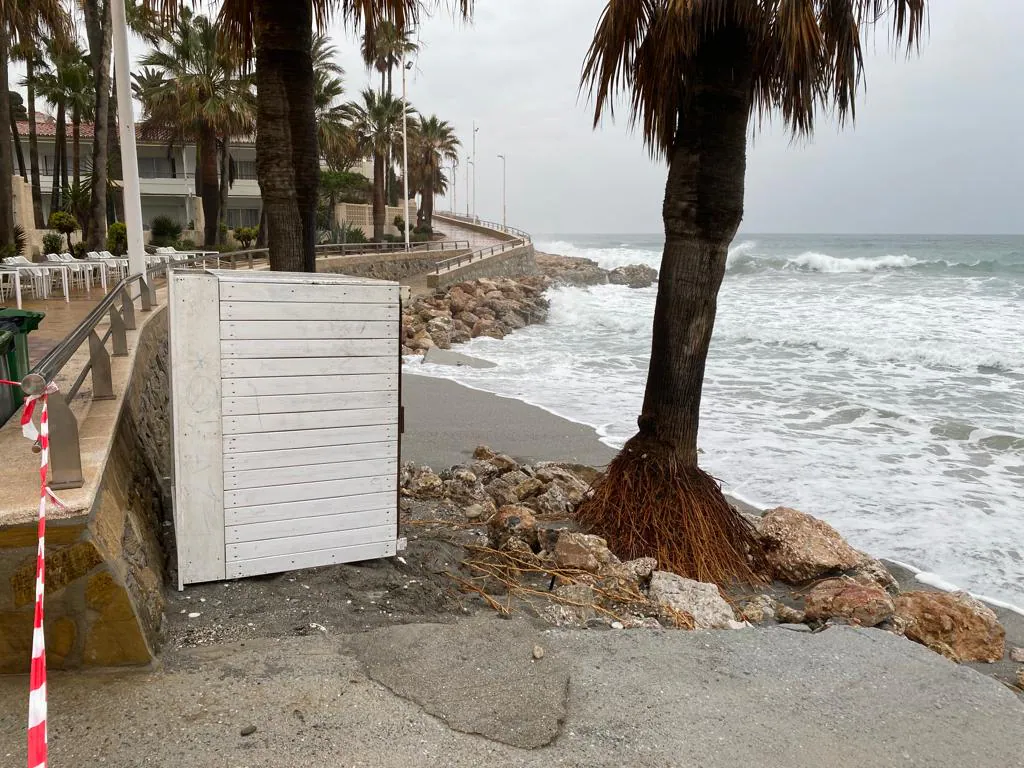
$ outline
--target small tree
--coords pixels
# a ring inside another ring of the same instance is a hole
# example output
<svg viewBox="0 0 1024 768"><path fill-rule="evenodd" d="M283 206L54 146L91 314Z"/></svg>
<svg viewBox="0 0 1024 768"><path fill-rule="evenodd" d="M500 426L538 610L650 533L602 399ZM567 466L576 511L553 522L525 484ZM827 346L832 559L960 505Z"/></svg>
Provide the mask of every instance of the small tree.
<svg viewBox="0 0 1024 768"><path fill-rule="evenodd" d="M109 226L107 236L106 245L107 249L115 255L120 256L127 253L127 231L125 222L115 222Z"/></svg>
<svg viewBox="0 0 1024 768"><path fill-rule="evenodd" d="M43 237L42 241L44 253L48 254L61 252L63 245L63 238L59 233L53 232L47 232Z"/></svg>
<svg viewBox="0 0 1024 768"><path fill-rule="evenodd" d="M167 216L156 216L151 223L151 244L158 247L169 246L173 245L181 235L182 231L181 224Z"/></svg>
<svg viewBox="0 0 1024 768"><path fill-rule="evenodd" d="M49 227L67 236L68 252L72 252L71 234L80 229L78 219L70 212L57 210L51 213L49 220Z"/></svg>
<svg viewBox="0 0 1024 768"><path fill-rule="evenodd" d="M252 244L256 239L258 232L257 228L253 227L240 227L234 230L234 237L241 245L243 249L249 249Z"/></svg>

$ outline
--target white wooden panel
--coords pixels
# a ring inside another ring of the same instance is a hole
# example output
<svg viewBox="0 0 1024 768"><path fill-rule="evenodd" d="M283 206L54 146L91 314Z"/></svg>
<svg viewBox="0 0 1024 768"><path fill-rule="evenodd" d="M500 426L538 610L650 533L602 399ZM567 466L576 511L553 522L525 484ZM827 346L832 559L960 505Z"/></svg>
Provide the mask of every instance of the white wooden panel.
<svg viewBox="0 0 1024 768"><path fill-rule="evenodd" d="M298 283L291 284L232 281L223 283L221 295L224 301L292 302L367 303L373 304L390 303L399 303L398 284L318 284L310 285Z"/></svg>
<svg viewBox="0 0 1024 768"><path fill-rule="evenodd" d="M169 340L175 464L175 495L174 512L180 584L225 579L223 491L223 452L221 408L222 404L220 342L217 331L219 325L218 282L212 275L194 272L172 275L169 302Z"/></svg>
<svg viewBox="0 0 1024 768"><path fill-rule="evenodd" d="M381 542L395 538L394 528L390 525L380 525L366 528L293 536L232 544L226 546L226 557L229 562L285 555L292 555L306 552Z"/></svg>
<svg viewBox="0 0 1024 768"><path fill-rule="evenodd" d="M377 476L350 479L276 486L268 488L244 489L224 492L224 508L230 508L324 499L332 499L342 496L389 491L396 492L396 477Z"/></svg>
<svg viewBox="0 0 1024 768"><path fill-rule="evenodd" d="M225 340L221 342L221 351L224 358L262 359L275 358L389 356L398 354L398 336L390 339L352 339L316 340L295 339L283 340Z"/></svg>
<svg viewBox="0 0 1024 768"><path fill-rule="evenodd" d="M316 376L397 373L399 364L398 358L397 353L373 357L340 358L270 359L222 359L222 370L224 378Z"/></svg>
<svg viewBox="0 0 1024 768"><path fill-rule="evenodd" d="M224 482L225 490L232 490L254 488L268 488L277 486L384 475L396 476L397 470L397 456L389 459L370 459L301 466L293 466L269 469L226 472Z"/></svg>
<svg viewBox="0 0 1024 768"><path fill-rule="evenodd" d="M397 525L397 509L392 496L392 506L388 508L346 513L289 519L285 520L230 526L226 530L226 544L230 544L293 536L351 530L384 525Z"/></svg>
<svg viewBox="0 0 1024 768"><path fill-rule="evenodd" d="M300 518L377 510L397 507L397 495L395 487L386 491L343 496L317 500L230 508L225 510L225 521L228 526L245 525L259 523L284 521Z"/></svg>
<svg viewBox="0 0 1024 768"><path fill-rule="evenodd" d="M249 320L282 320L302 322L317 321L396 321L400 318L399 307L395 304L368 304L279 302L232 302L228 301L221 304L221 318L226 321Z"/></svg>
<svg viewBox="0 0 1024 768"><path fill-rule="evenodd" d="M337 273L322 273L234 270L216 270L210 269L210 273L215 275L223 282L242 284L258 283L279 285L289 285L364 286L398 286L397 283Z"/></svg>
<svg viewBox="0 0 1024 768"><path fill-rule="evenodd" d="M398 393L396 389L392 391L307 394L299 394L287 396L224 397L223 412L225 416L265 414L370 408L398 407Z"/></svg>
<svg viewBox="0 0 1024 768"><path fill-rule="evenodd" d="M364 320L332 321L296 320L294 321L221 321L221 339L244 340L312 339L392 339L398 336L398 321L370 321Z"/></svg>
<svg viewBox="0 0 1024 768"><path fill-rule="evenodd" d="M281 431L326 429L338 427L363 426L393 423L397 422L397 408L377 408L327 411L292 414L270 414L243 416L225 416L223 420L223 431L225 435L232 435ZM276 438L270 435L264 435L264 444L271 444Z"/></svg>
<svg viewBox="0 0 1024 768"><path fill-rule="evenodd" d="M226 435L224 440L226 457L229 461L233 456L270 450L287 450L301 448L348 446L362 442L376 442L397 439L397 424L395 419L391 424L379 424L364 426L297 431L275 432L271 439L261 434Z"/></svg>
<svg viewBox="0 0 1024 768"><path fill-rule="evenodd" d="M264 395L281 395L331 393L335 394L398 389L398 374L389 374L343 375L329 376L312 376L299 379L288 377L225 379L223 383L223 393L225 397L250 397Z"/></svg>
<svg viewBox="0 0 1024 768"><path fill-rule="evenodd" d="M354 546L340 547L335 549L321 550L298 554L232 562L227 565L227 577L232 578L241 578L249 576L330 565L335 563L354 562L395 556L397 544L393 535L389 541Z"/></svg>
<svg viewBox="0 0 1024 768"><path fill-rule="evenodd" d="M306 465L312 465L348 461L397 457L398 451L397 440L375 442L362 442L352 445L304 448L297 448L289 450L269 450L251 453L231 454L224 457L225 472L232 472ZM272 443L268 448L276 447Z"/></svg>

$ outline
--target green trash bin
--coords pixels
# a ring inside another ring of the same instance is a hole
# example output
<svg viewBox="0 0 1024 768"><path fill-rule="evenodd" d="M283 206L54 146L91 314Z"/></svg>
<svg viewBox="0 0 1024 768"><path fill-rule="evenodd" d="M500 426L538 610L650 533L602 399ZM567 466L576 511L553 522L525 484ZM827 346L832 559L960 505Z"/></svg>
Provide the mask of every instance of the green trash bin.
<svg viewBox="0 0 1024 768"><path fill-rule="evenodd" d="M11 372L15 351L15 335L8 331L0 331L0 379L14 380ZM14 388L4 385L0 385L0 425L4 424L10 416L16 412L18 407L15 403Z"/></svg>
<svg viewBox="0 0 1024 768"><path fill-rule="evenodd" d="M29 372L30 366L28 343L28 334L37 329L44 318L46 313L27 310L13 309L0 309L0 333L8 332L13 335L13 344L6 356L10 380L21 382ZM24 399L21 388L13 388L14 406L19 408Z"/></svg>

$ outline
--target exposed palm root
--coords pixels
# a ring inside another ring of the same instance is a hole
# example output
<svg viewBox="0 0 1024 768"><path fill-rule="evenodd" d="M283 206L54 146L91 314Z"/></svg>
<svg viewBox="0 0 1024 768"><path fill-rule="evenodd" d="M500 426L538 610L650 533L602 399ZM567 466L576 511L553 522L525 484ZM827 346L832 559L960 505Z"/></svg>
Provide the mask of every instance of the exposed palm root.
<svg viewBox="0 0 1024 768"><path fill-rule="evenodd" d="M596 481L592 495L577 508L576 516L583 527L605 538L611 550L621 558L656 557L659 567L689 578L718 584L737 583L757 584L764 581L760 546L750 523L731 506L713 477L699 469L685 465L661 445L633 438Z"/></svg>

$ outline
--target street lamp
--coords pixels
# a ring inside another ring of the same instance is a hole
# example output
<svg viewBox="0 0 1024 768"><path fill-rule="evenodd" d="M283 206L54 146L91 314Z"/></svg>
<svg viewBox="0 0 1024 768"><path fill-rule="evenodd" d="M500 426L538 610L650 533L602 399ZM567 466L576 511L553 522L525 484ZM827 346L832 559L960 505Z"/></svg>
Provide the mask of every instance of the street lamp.
<svg viewBox="0 0 1024 768"><path fill-rule="evenodd" d="M476 203L476 191L475 170L476 166L474 162L473 166L472 203L472 215L475 220L477 212ZM475 160L477 156L476 149L476 135L479 130L474 119L473 124L473 133L472 138L473 158Z"/></svg>
<svg viewBox="0 0 1024 768"><path fill-rule="evenodd" d="M507 228L507 216L506 193L506 158L504 154L499 154L496 156L502 160L502 226Z"/></svg>
<svg viewBox="0 0 1024 768"><path fill-rule="evenodd" d="M449 202L451 211L457 214L457 202L456 198L457 182L456 170L457 168L457 159L452 159L451 164L451 177L449 185L451 193L450 201Z"/></svg>
<svg viewBox="0 0 1024 768"><path fill-rule="evenodd" d="M467 168L466 177L466 215L467 219L470 218L470 172ZM475 163L470 157L467 161L467 165L474 168L473 174L475 177Z"/></svg>
<svg viewBox="0 0 1024 768"><path fill-rule="evenodd" d="M402 121L403 161L404 201L404 236L405 250L410 251L409 193L407 137L407 114L408 108L406 90L406 72L413 66L413 62L406 62L404 51L402 57L402 104L403 108Z"/></svg>

